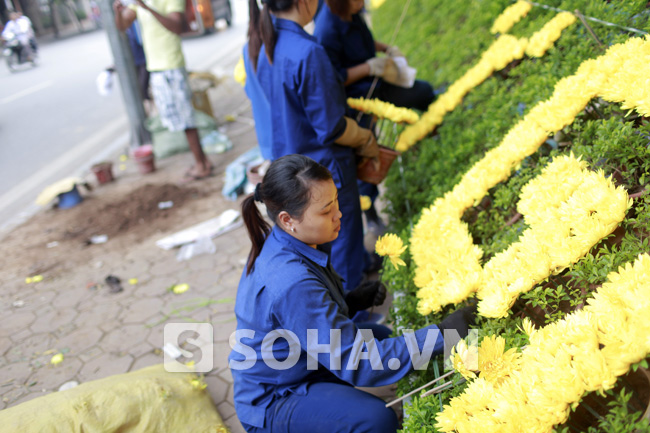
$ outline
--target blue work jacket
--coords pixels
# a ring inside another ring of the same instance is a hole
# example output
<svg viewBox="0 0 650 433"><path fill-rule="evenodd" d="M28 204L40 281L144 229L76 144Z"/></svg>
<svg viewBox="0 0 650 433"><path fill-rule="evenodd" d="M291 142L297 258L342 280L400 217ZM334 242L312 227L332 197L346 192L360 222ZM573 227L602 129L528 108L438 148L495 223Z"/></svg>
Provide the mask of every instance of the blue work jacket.
<svg viewBox="0 0 650 433"><path fill-rule="evenodd" d="M333 14L328 6L324 4L315 21L314 38L324 47L331 62L345 83L348 77L347 69L359 65L376 56L375 41L361 13L354 14L350 23ZM367 97L374 78L370 76L344 87L347 97ZM382 83L379 79L376 88Z"/></svg>
<svg viewBox="0 0 650 433"><path fill-rule="evenodd" d="M246 75L246 81L244 87L245 91L251 102L257 138L261 153L264 159L270 160L273 159L272 150L272 129L270 105L261 86L249 57L248 48L248 43L244 46L242 55L243 57Z"/></svg>
<svg viewBox="0 0 650 433"><path fill-rule="evenodd" d="M384 369L379 369L371 361L357 358L359 352L354 345L358 329L348 316L340 281L333 272L327 247L313 248L296 239L276 226L267 238L250 274L243 273L238 289L235 310L237 321L237 337L229 358L234 381L234 404L240 421L256 427L264 427L267 407L276 399L292 393L305 395L310 383L341 380L356 386L381 386L395 382L414 369L404 337L373 340ZM340 368L332 363L329 353L315 355L318 362L308 356L308 329L317 332L319 345L331 343L330 330L340 330ZM277 360L288 360L293 350L287 340L279 338L271 345L263 341L274 330L286 330L294 333L293 342L299 349L288 368L278 369L268 365L269 353ZM415 331L413 338L420 353L440 354L444 348L442 335L433 336L424 347L428 329L437 330L437 325ZM358 368L347 368L356 360ZM395 368L395 360L399 360L399 366Z"/></svg>
<svg viewBox="0 0 650 433"><path fill-rule="evenodd" d="M258 60L258 78L270 104L271 116L273 128L272 141L272 149L273 159L296 153L308 156L328 168L332 174L335 185L339 188L351 182L356 182L356 166L353 148L336 145L335 140L344 132L346 125L344 118L346 111L345 91L338 75L334 70L324 48L295 22L288 20L276 18L275 23L277 37L273 65L269 64L263 45Z"/></svg>

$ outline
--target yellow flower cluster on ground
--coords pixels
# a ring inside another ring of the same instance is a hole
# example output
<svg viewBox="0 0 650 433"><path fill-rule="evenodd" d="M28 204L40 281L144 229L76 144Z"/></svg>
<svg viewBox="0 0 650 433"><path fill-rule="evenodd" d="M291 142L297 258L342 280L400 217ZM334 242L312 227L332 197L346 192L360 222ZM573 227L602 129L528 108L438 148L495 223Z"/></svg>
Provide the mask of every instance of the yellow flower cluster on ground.
<svg viewBox="0 0 650 433"><path fill-rule="evenodd" d="M398 139L396 150L400 152L405 151L432 132L442 121L446 113L452 111L461 103L464 96L475 87L479 85L495 72L502 69L514 60L520 59L531 50L535 56L540 57L549 49L560 36L562 30L576 20L570 13L560 13L531 37L530 41L525 38L520 39L510 35L501 35L482 55L478 63L464 74L461 78L452 84L446 92L430 105L419 121L404 130ZM531 40L534 46L530 46ZM569 18L567 14L574 19Z"/></svg>
<svg viewBox="0 0 650 433"><path fill-rule="evenodd" d="M628 203L623 193L604 184L602 175L583 175L576 177L584 184L565 205L567 212L573 205L575 210L595 204L595 200L604 200L598 206L612 207L617 211L610 214L605 208L592 209L596 212L588 223L589 230L594 230L593 235L580 230L582 244L570 244L558 237L552 242L539 238L535 231L529 231L505 253L497 257L483 270L479 263L483 252L474 244L466 226L460 219L464 211L485 195L488 190L509 177L512 169L524 158L534 153L550 133L554 133L572 122L593 96L599 96L645 115L650 112L650 91L645 83L650 73L650 39L631 38L626 43L613 46L602 56L596 59L585 61L574 75L559 80L551 97L532 108L528 114L506 134L501 143L470 169L453 189L423 212L413 231L410 242L410 251L416 266L414 282L420 289L418 309L421 314L439 311L442 305L460 302L473 294L484 281L490 281L491 288L501 284L499 291L484 287L484 300L479 311L491 317L498 317L507 314L507 306L521 293L531 289L535 283L580 257L579 251L587 251L586 243L596 242L595 236L607 234L616 220L620 220ZM532 200L540 207L550 207L549 196L537 194ZM562 245L552 260L546 251L550 245ZM547 190L555 194L563 194L564 189L558 187ZM506 268L513 272L505 279L494 278L507 273ZM522 213L534 212L523 204ZM543 229L560 232L560 226ZM592 197L585 196L583 189L596 195ZM576 230L564 225L562 230ZM576 222L586 223L575 215Z"/></svg>
<svg viewBox="0 0 650 433"><path fill-rule="evenodd" d="M404 123L413 124L419 120L419 115L413 110L401 107L398 107L390 103L382 101L378 99L352 98L348 98L347 101L348 105L353 109L367 113L373 114L383 119L387 119L396 123Z"/></svg>
<svg viewBox="0 0 650 433"><path fill-rule="evenodd" d="M369 210L372 206L372 201L370 197L366 195L360 195L360 202L361 210L364 211Z"/></svg>
<svg viewBox="0 0 650 433"><path fill-rule="evenodd" d="M526 55L533 57L541 57L554 43L560 37L563 30L576 21L576 16L568 12L562 12L558 14L550 21L544 25L541 31L535 33L529 40L526 49Z"/></svg>
<svg viewBox="0 0 650 433"><path fill-rule="evenodd" d="M506 8L493 23L490 32L494 34L499 33L507 33L512 27L515 24L528 14L532 7L530 3L520 0L514 4Z"/></svg>
<svg viewBox="0 0 650 433"><path fill-rule="evenodd" d="M583 310L572 313L564 319L535 331L529 323L525 324L530 342L515 363L505 359L507 352L500 356L500 337L492 337L492 355L504 368L496 381L491 377L480 377L472 381L463 394L453 399L436 418L436 427L443 432L508 432L527 433L552 432L554 425L564 423L568 418L571 407L577 405L585 392L602 391L613 388L617 377L626 373L631 365L644 359L650 352L650 323L647 319L650 315L650 256L644 253L633 263L608 276L609 281L601 287ZM468 373L460 361L458 371ZM481 363L480 348L477 362Z"/></svg>
<svg viewBox="0 0 650 433"><path fill-rule="evenodd" d="M399 266L405 266L405 262L399 256L406 250L406 246L403 245L401 238L394 234L385 234L387 235L381 236L377 239L375 249L378 255L388 257L395 268Z"/></svg>

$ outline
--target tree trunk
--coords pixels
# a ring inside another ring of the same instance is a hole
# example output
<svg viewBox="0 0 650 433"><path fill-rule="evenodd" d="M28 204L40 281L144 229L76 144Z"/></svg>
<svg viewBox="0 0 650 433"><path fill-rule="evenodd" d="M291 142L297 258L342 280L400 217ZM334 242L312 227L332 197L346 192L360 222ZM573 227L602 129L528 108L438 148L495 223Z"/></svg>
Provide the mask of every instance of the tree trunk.
<svg viewBox="0 0 650 433"><path fill-rule="evenodd" d="M57 6L54 0L48 0L48 2L50 9L50 13L51 21L55 37L58 38L59 36L59 17L57 9Z"/></svg>
<svg viewBox="0 0 650 433"><path fill-rule="evenodd" d="M22 7L28 17L31 21L36 35L38 36L42 35L44 31L44 27L42 23L41 14L39 7L38 2L34 0L21 0Z"/></svg>

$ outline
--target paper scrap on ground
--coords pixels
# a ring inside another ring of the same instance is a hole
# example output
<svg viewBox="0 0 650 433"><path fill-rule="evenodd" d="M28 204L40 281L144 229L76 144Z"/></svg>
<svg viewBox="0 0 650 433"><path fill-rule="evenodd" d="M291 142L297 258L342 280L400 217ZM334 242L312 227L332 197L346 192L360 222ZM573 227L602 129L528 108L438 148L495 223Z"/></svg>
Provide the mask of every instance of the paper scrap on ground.
<svg viewBox="0 0 650 433"><path fill-rule="evenodd" d="M243 224L238 211L233 209L228 209L219 216L198 224L167 237L156 241L156 245L161 248L167 250L189 243L193 242L200 238L205 237L213 238L239 227Z"/></svg>

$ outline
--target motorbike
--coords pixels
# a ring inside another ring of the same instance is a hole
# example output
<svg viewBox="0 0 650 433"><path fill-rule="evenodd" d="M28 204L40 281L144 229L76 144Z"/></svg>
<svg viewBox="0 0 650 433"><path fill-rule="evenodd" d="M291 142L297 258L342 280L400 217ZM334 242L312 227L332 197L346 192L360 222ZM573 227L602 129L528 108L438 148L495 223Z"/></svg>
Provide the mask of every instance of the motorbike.
<svg viewBox="0 0 650 433"><path fill-rule="evenodd" d="M29 63L34 68L37 64L37 52L33 49L29 49L24 45L23 45L16 34L10 33L3 35L4 43L3 56L10 71L13 72L21 65ZM31 60L29 57L29 53L31 50Z"/></svg>

